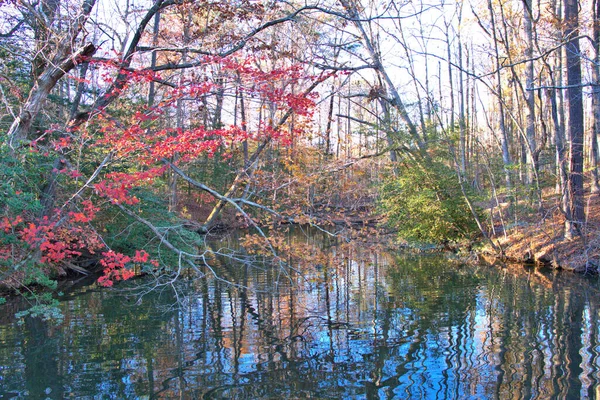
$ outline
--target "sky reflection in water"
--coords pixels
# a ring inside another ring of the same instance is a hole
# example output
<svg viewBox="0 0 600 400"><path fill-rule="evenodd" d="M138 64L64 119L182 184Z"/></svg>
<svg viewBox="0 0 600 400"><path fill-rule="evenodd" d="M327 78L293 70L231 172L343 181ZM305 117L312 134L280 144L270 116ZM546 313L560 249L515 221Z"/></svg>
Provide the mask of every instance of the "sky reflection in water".
<svg viewBox="0 0 600 400"><path fill-rule="evenodd" d="M251 269L238 266L223 266L222 273L253 290L238 289L213 279L185 279L185 297L176 308L177 300L170 290L156 291L144 297L140 304L118 289L100 289L90 286L76 290L63 300L64 323L56 327L31 318L21 327L6 315L0 325L0 398L305 398L413 398L417 399L482 398L595 398L599 393L599 288L597 280L512 267L508 270L486 267L459 266L437 256L394 255L367 251L358 246L341 249L333 246L340 262L311 268L301 276L292 274L291 283L276 269ZM12 313L8 306L3 313Z"/></svg>

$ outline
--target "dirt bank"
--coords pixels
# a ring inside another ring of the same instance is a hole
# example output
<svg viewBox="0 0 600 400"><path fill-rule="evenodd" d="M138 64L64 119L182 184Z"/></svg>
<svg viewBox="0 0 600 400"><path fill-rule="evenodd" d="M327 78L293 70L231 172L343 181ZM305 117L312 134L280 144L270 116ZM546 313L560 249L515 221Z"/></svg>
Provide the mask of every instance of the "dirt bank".
<svg viewBox="0 0 600 400"><path fill-rule="evenodd" d="M504 221L505 231L500 231L493 240L503 251L504 258L509 261L533 263L547 265L553 268L588 273L597 273L600 265L600 195L596 194L587 195L585 204L587 219L581 233L571 239L564 239L564 228L565 218L558 206L559 196L545 196L542 211L528 214L523 212L517 219L510 222ZM492 254L491 246L484 247L484 253Z"/></svg>

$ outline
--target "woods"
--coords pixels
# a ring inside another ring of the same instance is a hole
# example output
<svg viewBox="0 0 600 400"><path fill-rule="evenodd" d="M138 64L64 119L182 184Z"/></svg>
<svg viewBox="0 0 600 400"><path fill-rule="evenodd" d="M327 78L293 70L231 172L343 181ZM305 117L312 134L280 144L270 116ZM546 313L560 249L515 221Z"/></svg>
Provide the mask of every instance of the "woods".
<svg viewBox="0 0 600 400"><path fill-rule="evenodd" d="M585 254L584 268L594 269L600 261L594 222L598 175L600 7L597 0L451 2L433 4L351 0L307 2L219 1L7 0L0 2L0 124L0 206L0 282L15 292L36 286L54 287L57 276L103 270L99 282L107 287L141 273L154 275L165 285L189 270L204 275L219 254L206 245L206 236L226 229L249 228L248 246L260 243L267 257L283 266L276 228L292 224L311 225L335 235L353 225L396 231L400 240L415 244L431 243L466 249L481 241L501 256L515 228L554 232L546 244L526 243L530 248L547 246L546 259L565 241L576 243Z"/></svg>

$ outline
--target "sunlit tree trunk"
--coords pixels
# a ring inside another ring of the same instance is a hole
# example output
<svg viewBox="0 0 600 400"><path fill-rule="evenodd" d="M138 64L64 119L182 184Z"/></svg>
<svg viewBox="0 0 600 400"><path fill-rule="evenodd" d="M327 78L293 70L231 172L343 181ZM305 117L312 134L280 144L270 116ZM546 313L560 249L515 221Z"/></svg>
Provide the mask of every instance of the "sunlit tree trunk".
<svg viewBox="0 0 600 400"><path fill-rule="evenodd" d="M467 157L466 152L466 132L465 109L465 99L463 73L463 58L461 38L459 34L458 39L458 56L459 72L458 76L459 80L459 140L460 172L464 175L466 172L466 161Z"/></svg>
<svg viewBox="0 0 600 400"><path fill-rule="evenodd" d="M222 119L223 104L225 91L224 84L224 79L220 74L223 72L219 71L217 73L218 77L217 77L215 82L217 86L216 91L216 100L215 111L213 116L212 127L214 129L219 129L223 126Z"/></svg>
<svg viewBox="0 0 600 400"><path fill-rule="evenodd" d="M452 64L452 52L450 32L450 22L445 22L446 27L445 30L446 45L447 59L448 76L449 92L450 105L449 114L449 129L452 130L454 129L455 121L455 111L454 90ZM440 96L442 95L440 90Z"/></svg>
<svg viewBox="0 0 600 400"><path fill-rule="evenodd" d="M498 100L498 114L500 130L500 138L505 177L505 183L508 189L511 187L511 180L509 168L511 163L511 159L509 150L507 128L505 122L505 117L503 95L501 74L502 64L501 66L500 55L498 45L499 41L497 35L494 11L492 5L492 1L488 0L488 7L490 14L492 35L494 44L494 52L497 86L496 93Z"/></svg>
<svg viewBox="0 0 600 400"><path fill-rule="evenodd" d="M460 173L465 177L467 165L466 164L466 132L465 109L465 89L463 77L463 48L461 36L462 14L462 1L459 6L458 19L457 44L458 50L458 69L459 91L459 155L460 159L459 161Z"/></svg>
<svg viewBox="0 0 600 400"><path fill-rule="evenodd" d="M385 82L391 105L395 108L399 116L407 127L408 132L416 144L420 151L424 152L426 149L426 144L418 131L418 129L407 109L406 105L384 65L381 56L381 51L377 48L377 44L365 28L359 9L355 0L338 0L348 14L348 17L357 29L367 52L371 60L373 67Z"/></svg>
<svg viewBox="0 0 600 400"><path fill-rule="evenodd" d="M570 202L569 191L567 190L568 180L564 131L562 126L560 125L559 112L557 101L556 89L549 89L547 91L551 106L551 112L553 124L555 148L558 177L557 181L559 188L558 193L562 193L561 207L565 215L570 215Z"/></svg>
<svg viewBox="0 0 600 400"><path fill-rule="evenodd" d="M335 98L334 87L333 83L331 87L332 91L330 97L328 106L327 119L325 133L326 136L325 141L325 154L329 156L331 149L331 134L333 118L333 113Z"/></svg>
<svg viewBox="0 0 600 400"><path fill-rule="evenodd" d="M536 150L537 149L535 131L535 93L532 89L534 84L534 71L533 48L534 43L533 38L533 5L532 0L523 0L524 8L524 26L526 38L526 42L525 56L527 60L526 71L526 102L527 106L526 125L526 135L528 148L526 152L526 159L527 167L526 178L526 183L530 185L533 184L535 177L535 170L537 169Z"/></svg>
<svg viewBox="0 0 600 400"><path fill-rule="evenodd" d="M592 5L593 7L593 30L594 62L591 67L592 77L592 82L596 84L592 88L592 136L591 141L592 145L593 165L592 171L593 179L591 183L591 189L592 193L599 193L600 189L598 169L600 162L600 156L598 146L598 140L600 136L600 48L600 0L594 0Z"/></svg>

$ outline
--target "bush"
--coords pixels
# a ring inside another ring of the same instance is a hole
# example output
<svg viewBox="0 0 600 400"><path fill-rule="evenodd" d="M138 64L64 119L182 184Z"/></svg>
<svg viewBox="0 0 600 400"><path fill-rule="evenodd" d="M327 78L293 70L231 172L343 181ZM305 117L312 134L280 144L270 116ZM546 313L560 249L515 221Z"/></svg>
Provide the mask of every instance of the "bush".
<svg viewBox="0 0 600 400"><path fill-rule="evenodd" d="M411 242L436 244L448 241L454 241L472 237L477 231L477 226L464 198L455 171L440 162L433 161L426 165L406 165L400 168L398 176L389 178L385 181L381 191L379 207L382 212L387 215L387 222L390 227L397 229L399 238Z"/></svg>

